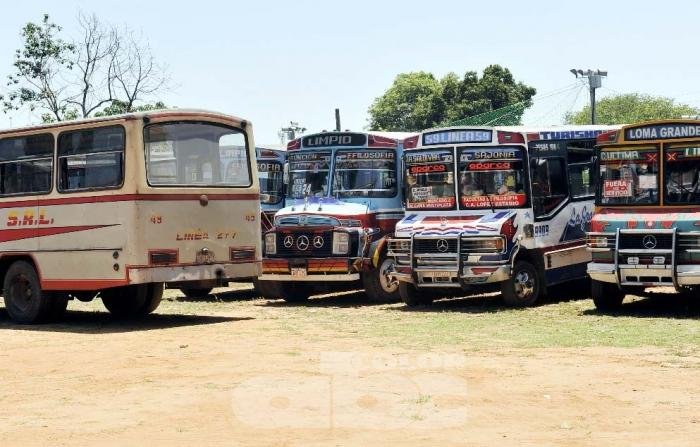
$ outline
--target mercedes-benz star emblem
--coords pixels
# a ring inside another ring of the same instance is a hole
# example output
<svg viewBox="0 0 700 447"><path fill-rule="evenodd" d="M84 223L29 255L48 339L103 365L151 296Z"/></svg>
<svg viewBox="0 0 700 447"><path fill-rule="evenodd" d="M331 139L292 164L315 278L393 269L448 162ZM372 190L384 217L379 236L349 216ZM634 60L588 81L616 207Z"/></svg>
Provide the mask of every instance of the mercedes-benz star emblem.
<svg viewBox="0 0 700 447"><path fill-rule="evenodd" d="M642 243L644 248L647 249L654 249L657 245L657 239L652 235L647 235L643 237Z"/></svg>
<svg viewBox="0 0 700 447"><path fill-rule="evenodd" d="M284 238L283 243L285 248L290 248L292 247L294 243L294 239L293 236L289 235L288 235Z"/></svg>
<svg viewBox="0 0 700 447"><path fill-rule="evenodd" d="M317 249L318 249L322 248L324 244L324 240L322 236L320 235L315 235L313 239L313 246Z"/></svg>
<svg viewBox="0 0 700 447"><path fill-rule="evenodd" d="M437 250L442 253L446 252L448 249L448 244L447 240L443 239L439 239L436 244Z"/></svg>
<svg viewBox="0 0 700 447"><path fill-rule="evenodd" d="M308 237L304 235L297 237L296 243L296 247L301 251L305 251L309 248L309 244L310 242Z"/></svg>

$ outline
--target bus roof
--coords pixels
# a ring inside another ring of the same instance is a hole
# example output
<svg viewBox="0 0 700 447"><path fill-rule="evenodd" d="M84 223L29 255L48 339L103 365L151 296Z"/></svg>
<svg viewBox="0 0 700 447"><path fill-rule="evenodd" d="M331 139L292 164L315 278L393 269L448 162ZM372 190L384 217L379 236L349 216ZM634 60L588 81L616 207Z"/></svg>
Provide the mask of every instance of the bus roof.
<svg viewBox="0 0 700 447"><path fill-rule="evenodd" d="M658 120L642 122L629 125L622 126L617 132L613 131L605 133L598 138L598 144L606 144L627 143L657 141L659 140L668 141L674 141L692 139L700 139L700 120L696 119L671 119L667 120Z"/></svg>
<svg viewBox="0 0 700 447"><path fill-rule="evenodd" d="M249 121L238 117L218 112L200 109L163 109L143 112L136 112L109 116L85 118L81 119L41 124L9 129L0 130L0 136L8 134L20 133L48 129L104 122L119 121L137 120L145 118L185 117L189 116L194 117L213 118L229 120L239 123L241 126Z"/></svg>

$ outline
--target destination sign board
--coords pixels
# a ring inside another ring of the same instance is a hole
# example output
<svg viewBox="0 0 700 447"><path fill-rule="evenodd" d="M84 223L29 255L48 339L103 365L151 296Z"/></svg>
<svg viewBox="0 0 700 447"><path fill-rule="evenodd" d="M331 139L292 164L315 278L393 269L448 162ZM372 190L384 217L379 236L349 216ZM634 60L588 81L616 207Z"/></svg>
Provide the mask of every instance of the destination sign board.
<svg viewBox="0 0 700 447"><path fill-rule="evenodd" d="M423 134L423 146L433 145L471 143L484 143L492 141L492 130L472 129L461 129L459 130L448 130L429 132Z"/></svg>

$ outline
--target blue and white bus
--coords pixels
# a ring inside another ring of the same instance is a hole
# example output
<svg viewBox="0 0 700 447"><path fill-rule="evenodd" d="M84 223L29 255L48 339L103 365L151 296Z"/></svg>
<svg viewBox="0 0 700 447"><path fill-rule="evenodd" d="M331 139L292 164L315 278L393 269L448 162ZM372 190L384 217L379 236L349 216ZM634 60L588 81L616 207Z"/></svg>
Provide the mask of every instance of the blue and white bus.
<svg viewBox="0 0 700 447"><path fill-rule="evenodd" d="M548 286L586 276L586 264L591 260L584 240L591 220L595 190L594 154L595 136L615 126L567 126L546 129L518 127L459 127L427 130L404 141L404 172L406 187L406 217L397 224L394 238L389 241L389 255L395 259L395 271L389 276L400 281L399 293L407 305L429 304L440 289L462 289L470 291L499 286L505 303L515 306L531 305L547 292Z"/></svg>
<svg viewBox="0 0 700 447"><path fill-rule="evenodd" d="M284 173L286 158L286 150L257 147L256 151L260 189L261 215L261 226L263 233L271 229L273 225L274 217L275 213L284 207L285 189Z"/></svg>

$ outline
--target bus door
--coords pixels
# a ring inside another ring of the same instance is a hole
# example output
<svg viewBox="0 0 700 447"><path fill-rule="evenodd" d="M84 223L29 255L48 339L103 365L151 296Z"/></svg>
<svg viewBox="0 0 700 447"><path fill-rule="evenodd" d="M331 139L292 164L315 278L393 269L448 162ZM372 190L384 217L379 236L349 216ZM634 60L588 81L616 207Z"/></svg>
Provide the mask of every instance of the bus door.
<svg viewBox="0 0 700 447"><path fill-rule="evenodd" d="M590 255L585 247L585 233L588 229L593 212L595 188L593 164L593 141L583 140L561 140L559 141L535 141L529 143L530 157L530 172L534 226L535 247L543 254L545 279L548 285L586 276L586 265L590 260Z"/></svg>

